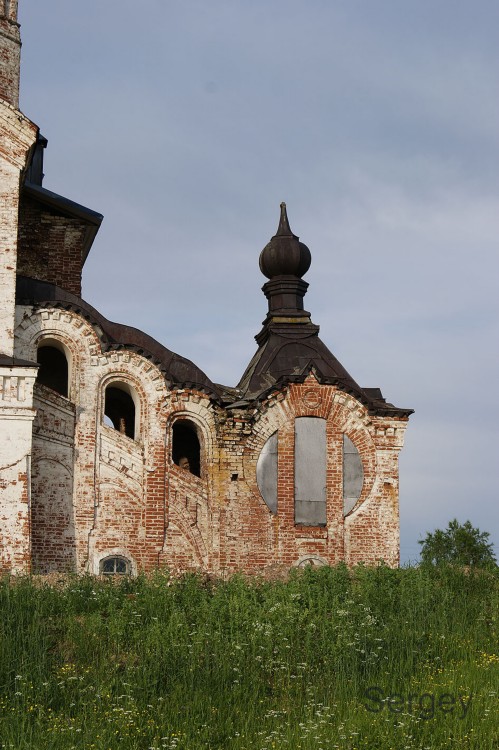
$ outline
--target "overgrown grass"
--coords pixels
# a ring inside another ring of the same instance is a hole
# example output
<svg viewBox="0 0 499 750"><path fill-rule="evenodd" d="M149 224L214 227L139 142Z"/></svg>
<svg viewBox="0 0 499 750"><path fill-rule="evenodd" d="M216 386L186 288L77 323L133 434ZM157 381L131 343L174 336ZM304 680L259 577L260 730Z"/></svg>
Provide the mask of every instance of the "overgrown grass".
<svg viewBox="0 0 499 750"><path fill-rule="evenodd" d="M144 750L216 750L328 749L411 750L454 748L496 750L499 745L497 717L498 673L498 572L468 573L451 568L425 569L357 568L353 573L343 567L300 570L285 583L238 578L216 583L191 574L173 581L166 573L115 582L76 577L60 589L48 585L36 586L29 580L3 581L0 588L0 747L32 750L107 749Z"/></svg>

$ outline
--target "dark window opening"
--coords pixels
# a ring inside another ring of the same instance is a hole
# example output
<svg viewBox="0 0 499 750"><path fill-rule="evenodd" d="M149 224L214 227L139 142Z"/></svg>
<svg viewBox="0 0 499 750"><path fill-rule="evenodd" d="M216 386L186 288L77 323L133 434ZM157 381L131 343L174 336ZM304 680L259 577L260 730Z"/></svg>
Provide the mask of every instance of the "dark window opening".
<svg viewBox="0 0 499 750"><path fill-rule="evenodd" d="M180 420L173 423L172 434L172 459L175 464L184 469L199 477L201 476L200 465L200 444L195 426L187 420Z"/></svg>
<svg viewBox="0 0 499 750"><path fill-rule="evenodd" d="M105 393L105 415L111 422L114 429L132 439L135 439L135 405L132 397L129 392L119 387L107 386Z"/></svg>
<svg viewBox="0 0 499 750"><path fill-rule="evenodd" d="M68 397L68 364L67 359L63 351L53 346L47 345L38 347L37 356L37 360L39 367L37 378L37 382L47 387L65 397Z"/></svg>
<svg viewBox="0 0 499 750"><path fill-rule="evenodd" d="M114 556L106 558L100 562L100 573L104 575L126 575L130 573L130 563L126 558L118 556Z"/></svg>

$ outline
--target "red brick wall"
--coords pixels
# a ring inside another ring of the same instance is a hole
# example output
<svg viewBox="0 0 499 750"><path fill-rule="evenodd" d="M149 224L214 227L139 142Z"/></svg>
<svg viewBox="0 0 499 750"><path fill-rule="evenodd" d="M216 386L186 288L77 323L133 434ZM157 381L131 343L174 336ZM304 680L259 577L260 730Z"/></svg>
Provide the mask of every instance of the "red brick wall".
<svg viewBox="0 0 499 750"><path fill-rule="evenodd" d="M87 227L80 221L59 215L43 208L38 202L30 198L22 197L20 205L17 274L26 276L55 284L78 296L81 296L81 280L83 263L82 248Z"/></svg>

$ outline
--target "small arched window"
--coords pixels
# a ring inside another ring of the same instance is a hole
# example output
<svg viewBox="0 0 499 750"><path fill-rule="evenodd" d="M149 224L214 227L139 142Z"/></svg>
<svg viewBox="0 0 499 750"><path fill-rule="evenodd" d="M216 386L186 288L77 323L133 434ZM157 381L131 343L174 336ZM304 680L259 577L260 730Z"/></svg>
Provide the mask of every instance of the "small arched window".
<svg viewBox="0 0 499 750"><path fill-rule="evenodd" d="M104 421L114 429L132 439L135 439L136 433L136 408L135 404L134 393L129 385L125 383L114 381L106 387L105 394Z"/></svg>
<svg viewBox="0 0 499 750"><path fill-rule="evenodd" d="M44 339L39 343L37 351L37 360L39 367L37 378L37 382L45 386L67 398L69 394L68 384L69 380L69 371L67 355L64 346L59 342L53 339Z"/></svg>
<svg viewBox="0 0 499 750"><path fill-rule="evenodd" d="M130 562L127 558L120 556L110 556L100 561L100 574L105 575L126 575L131 573L131 566Z"/></svg>
<svg viewBox="0 0 499 750"><path fill-rule="evenodd" d="M201 478L201 452L200 443L196 427L190 420L182 419L174 422L172 429L172 459L175 464Z"/></svg>

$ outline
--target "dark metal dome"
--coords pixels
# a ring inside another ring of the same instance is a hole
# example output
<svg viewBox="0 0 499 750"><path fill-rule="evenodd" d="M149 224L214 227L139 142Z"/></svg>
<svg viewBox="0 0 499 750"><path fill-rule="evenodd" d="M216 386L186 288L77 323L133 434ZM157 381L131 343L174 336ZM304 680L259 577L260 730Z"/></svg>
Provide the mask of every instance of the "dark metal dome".
<svg viewBox="0 0 499 750"><path fill-rule="evenodd" d="M299 241L299 237L293 234L290 228L286 210L286 205L283 201L280 205L281 211L279 224L277 232L261 252L259 260L260 271L269 279L279 276L294 276L300 279L308 270L311 263L311 253L307 246Z"/></svg>

